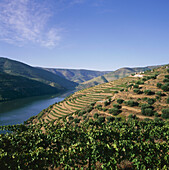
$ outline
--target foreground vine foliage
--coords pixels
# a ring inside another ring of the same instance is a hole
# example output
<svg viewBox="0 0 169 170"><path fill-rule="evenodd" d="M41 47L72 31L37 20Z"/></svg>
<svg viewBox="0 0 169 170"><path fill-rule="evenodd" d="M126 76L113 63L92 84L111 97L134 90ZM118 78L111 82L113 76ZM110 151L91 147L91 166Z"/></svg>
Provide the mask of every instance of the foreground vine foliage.
<svg viewBox="0 0 169 170"><path fill-rule="evenodd" d="M169 122L157 121L141 121L130 119L127 121L117 121L117 120L107 123L89 122L78 125L70 125L66 120L62 123L58 122L57 124L52 123L24 126L26 125L1 126L1 130L7 130L12 131L12 133L0 134L0 165L2 170L9 169L47 169L50 167L54 169L56 168L71 169L77 168L78 169L100 169L104 168L109 169L167 169L169 166Z"/></svg>

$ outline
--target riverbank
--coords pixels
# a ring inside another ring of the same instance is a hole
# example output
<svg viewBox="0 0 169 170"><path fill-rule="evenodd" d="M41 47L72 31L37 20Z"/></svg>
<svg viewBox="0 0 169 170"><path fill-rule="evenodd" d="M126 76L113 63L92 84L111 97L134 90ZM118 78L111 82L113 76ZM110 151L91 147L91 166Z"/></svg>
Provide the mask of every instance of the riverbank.
<svg viewBox="0 0 169 170"><path fill-rule="evenodd" d="M72 92L68 92L64 94L63 94L60 96L56 95L46 96L39 96L26 98L22 99L18 99L6 102L0 103L0 125L9 125L18 124L22 123L28 119L33 116L35 116L44 109L48 107L48 106L60 101L64 100L65 97L71 93Z"/></svg>

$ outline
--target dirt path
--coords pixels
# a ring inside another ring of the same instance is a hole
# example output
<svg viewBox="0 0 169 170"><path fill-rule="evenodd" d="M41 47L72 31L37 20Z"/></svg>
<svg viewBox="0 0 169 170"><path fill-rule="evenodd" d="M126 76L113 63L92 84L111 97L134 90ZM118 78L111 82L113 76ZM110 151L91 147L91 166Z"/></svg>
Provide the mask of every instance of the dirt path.
<svg viewBox="0 0 169 170"><path fill-rule="evenodd" d="M139 113L141 112L141 110L136 108L126 106L122 106L122 109L126 109L132 111Z"/></svg>

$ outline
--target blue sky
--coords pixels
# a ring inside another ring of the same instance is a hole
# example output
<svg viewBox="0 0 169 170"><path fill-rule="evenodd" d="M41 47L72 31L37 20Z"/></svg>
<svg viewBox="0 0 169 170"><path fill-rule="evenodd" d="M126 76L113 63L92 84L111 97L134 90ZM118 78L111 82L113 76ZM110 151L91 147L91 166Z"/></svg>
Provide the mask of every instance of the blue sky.
<svg viewBox="0 0 169 170"><path fill-rule="evenodd" d="M5 56L12 59L21 61L34 66L39 66L59 68L78 68L100 70L114 70L123 67L145 66L150 65L167 64L169 60L169 0L0 0L0 56Z"/></svg>

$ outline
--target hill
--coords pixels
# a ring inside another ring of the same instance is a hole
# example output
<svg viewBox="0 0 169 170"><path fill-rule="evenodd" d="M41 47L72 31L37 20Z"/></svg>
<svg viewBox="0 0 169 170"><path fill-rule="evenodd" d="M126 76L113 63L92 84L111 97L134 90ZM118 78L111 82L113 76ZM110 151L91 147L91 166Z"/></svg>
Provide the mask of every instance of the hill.
<svg viewBox="0 0 169 170"><path fill-rule="evenodd" d="M68 97L63 101L52 105L41 112L38 116L30 118L25 125L13 125L0 127L0 130L9 130L15 133L0 134L1 148L1 157L0 162L2 169L31 169L35 168L39 169L116 169L123 170L127 169L131 170L142 169L168 169L169 165L169 121L168 123L169 116L169 65L147 71L143 74L137 74L116 80L79 91Z"/></svg>
<svg viewBox="0 0 169 170"><path fill-rule="evenodd" d="M95 71L91 70L77 69L64 69L48 68L42 68L53 73L60 76L65 78L69 80L77 83L81 83L87 81L96 77L101 76L110 72L111 71Z"/></svg>
<svg viewBox="0 0 169 170"><path fill-rule="evenodd" d="M169 92L169 75L168 71L164 65L163 67L157 68L151 71L149 70L144 72L143 78L131 76L123 78L117 80L102 84L76 92L72 95L63 101L58 103L43 111L39 114L35 120L49 122L57 119L64 116L73 117L72 119L79 119L79 122L83 121L92 117L97 113L101 116L108 117L127 117L132 114L136 116L140 119L144 119L146 118L153 119L156 117L160 117L163 113L163 109L169 107L168 100Z"/></svg>
<svg viewBox="0 0 169 170"><path fill-rule="evenodd" d="M77 84L78 83L72 82L64 78L50 72L39 68L29 66L29 65L16 61L1 57L0 58L0 71L8 74L25 77L34 80L39 81L46 84L57 88L58 89L62 90L67 89L74 89Z"/></svg>
<svg viewBox="0 0 169 170"><path fill-rule="evenodd" d="M44 95L53 94L58 94L62 92L64 92L59 89L55 88L43 83L20 76L16 76L0 72L0 102L14 99L19 98L34 96Z"/></svg>
<svg viewBox="0 0 169 170"><path fill-rule="evenodd" d="M134 73L144 72L145 71L150 70L154 68L158 67L160 66L148 66L146 67L141 67L129 68L127 67L121 68L117 70L106 74L92 79L88 81L84 82L77 87L77 89L82 89L94 86L100 84L108 82L114 80L128 76Z"/></svg>

